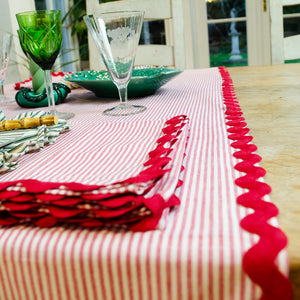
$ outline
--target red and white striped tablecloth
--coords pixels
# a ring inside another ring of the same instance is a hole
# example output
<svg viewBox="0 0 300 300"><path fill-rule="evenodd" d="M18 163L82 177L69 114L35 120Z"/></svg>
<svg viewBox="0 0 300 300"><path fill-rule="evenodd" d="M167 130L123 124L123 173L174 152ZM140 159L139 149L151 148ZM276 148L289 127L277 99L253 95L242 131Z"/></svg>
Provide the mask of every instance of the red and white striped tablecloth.
<svg viewBox="0 0 300 300"><path fill-rule="evenodd" d="M199 70L186 70L158 90L154 95L130 101L147 106L146 113L124 117L110 117L102 115L102 111L116 104L113 100L96 98L92 93L81 89L73 90L64 104L57 106L58 110L73 111L76 115L70 122L72 130L59 136L56 143L37 153L26 154L21 160L17 170L0 176L1 182L18 179L16 174L28 174L28 166L35 163L43 152L58 162L65 155L62 150L65 146L74 147L91 140L91 134L96 139L101 139L101 133L87 128L116 128L124 122L139 124L140 128L135 134L148 135L154 130L151 124L180 115L189 116L190 135L184 163L185 169L180 178L184 184L175 192L181 203L170 211L164 228L144 232L104 229L85 229L70 225L47 228L20 225L0 228L0 300L36 300L86 300L216 300L291 299L291 288L288 279L288 262L285 236L278 227L277 211L268 196L270 189L263 181L264 171L257 164L259 160L235 96L231 80L225 67ZM6 116L11 117L24 110L13 104L2 107ZM58 179L61 174L58 167L53 173L50 165L48 174L41 166L41 175L49 181L49 176ZM73 169L68 172L67 165L61 165L65 181L76 177L78 173ZM132 161L140 160L138 156L134 158L135 150L130 151ZM82 153L75 158L82 162L86 153ZM95 184L92 176L86 183ZM99 156L99 165L104 157ZM6 93L15 93L12 89Z"/></svg>

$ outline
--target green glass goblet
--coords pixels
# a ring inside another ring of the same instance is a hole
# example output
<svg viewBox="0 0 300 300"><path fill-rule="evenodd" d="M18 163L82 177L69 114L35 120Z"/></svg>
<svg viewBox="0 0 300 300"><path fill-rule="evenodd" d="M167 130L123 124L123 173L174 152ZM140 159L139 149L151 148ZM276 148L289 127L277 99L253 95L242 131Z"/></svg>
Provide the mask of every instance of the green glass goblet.
<svg viewBox="0 0 300 300"><path fill-rule="evenodd" d="M58 112L55 107L55 102L53 92L53 87L52 83L51 70L53 66L61 48L62 40L61 10L37 10L28 12L18 13L16 16L19 26L18 34L22 50L29 57L44 71L44 77L45 85L48 101L49 115L57 115L58 118L69 119L73 117L73 113Z"/></svg>

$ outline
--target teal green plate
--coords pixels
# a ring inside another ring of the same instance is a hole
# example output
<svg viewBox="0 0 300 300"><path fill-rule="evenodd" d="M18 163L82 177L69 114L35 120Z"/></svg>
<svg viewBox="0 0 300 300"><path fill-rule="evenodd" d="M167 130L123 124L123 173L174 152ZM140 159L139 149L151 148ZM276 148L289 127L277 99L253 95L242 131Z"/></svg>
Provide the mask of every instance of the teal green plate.
<svg viewBox="0 0 300 300"><path fill-rule="evenodd" d="M171 79L182 71L177 69L155 68L145 68L141 69L134 69L130 81L128 85L128 98L132 98L150 95L155 93L158 88L159 88ZM99 97L114 98L119 98L117 88L112 81L110 76L107 71L100 71L88 70L66 75L65 78L68 81L93 92Z"/></svg>

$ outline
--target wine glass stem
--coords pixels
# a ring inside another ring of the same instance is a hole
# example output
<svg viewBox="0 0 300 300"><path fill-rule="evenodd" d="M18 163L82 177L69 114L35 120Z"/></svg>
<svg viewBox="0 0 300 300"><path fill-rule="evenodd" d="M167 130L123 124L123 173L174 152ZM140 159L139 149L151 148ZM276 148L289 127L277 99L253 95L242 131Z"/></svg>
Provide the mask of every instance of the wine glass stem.
<svg viewBox="0 0 300 300"><path fill-rule="evenodd" d="M0 99L4 99L4 90L3 81L1 81L0 84Z"/></svg>
<svg viewBox="0 0 300 300"><path fill-rule="evenodd" d="M55 115L57 114L55 106L55 102L54 98L53 87L52 81L51 70L44 70L44 77L45 85L48 101L48 114L51 115Z"/></svg>
<svg viewBox="0 0 300 300"><path fill-rule="evenodd" d="M126 84L120 85L118 86L118 90L121 104L126 104L127 102L127 82Z"/></svg>

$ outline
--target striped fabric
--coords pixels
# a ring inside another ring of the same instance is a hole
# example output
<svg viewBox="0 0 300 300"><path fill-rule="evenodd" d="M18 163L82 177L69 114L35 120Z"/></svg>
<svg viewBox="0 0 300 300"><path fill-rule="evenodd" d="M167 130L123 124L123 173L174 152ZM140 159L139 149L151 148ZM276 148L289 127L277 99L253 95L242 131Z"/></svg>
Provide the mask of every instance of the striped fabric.
<svg viewBox="0 0 300 300"><path fill-rule="evenodd" d="M60 133L64 132L70 129L70 125L64 120L59 120L59 123L57 125L49 126L43 125L36 128L26 129L20 130L0 131L0 174L6 172L11 171L16 169L18 165L18 159L23 155L29 152L41 150L44 146L53 144ZM43 111L37 111L31 112L21 113L14 117L15 120L27 117L28 118L33 118L40 117L47 114ZM0 110L0 121L5 120L5 114Z"/></svg>
<svg viewBox="0 0 300 300"><path fill-rule="evenodd" d="M240 161L232 155L234 151L228 138L223 99L222 76L217 68L210 69L185 71L158 90L155 95L133 100L134 103L147 106L146 113L125 117L108 117L101 114L103 110L117 104L109 100L95 98L92 93L82 90L74 90L65 104L59 105L58 110L74 111L76 115L70 122L73 130L58 136L56 143L40 152L27 154L21 157L18 170L0 176L2 182L18 179L15 174L31 177L29 165L39 161L42 154L57 161L55 169L40 167L40 176L48 180L52 178L67 181L80 175L81 167L69 170L67 165L58 163L64 158L66 147L83 147L84 151L66 159L75 159L82 164L93 150L84 148L84 144L106 137L112 139L116 136L125 143L128 137L133 138L133 132L124 132L120 129L125 122L136 122L143 125L133 128L135 136L154 137L153 123L169 119L177 115L187 115L190 120L190 137L185 159L185 171L181 173L182 187L176 192L182 203L170 212L164 228L145 232L133 232L124 230L86 229L70 225L50 228L40 228L32 226L17 226L0 228L0 299L45 300L173 300L249 300L260 299L261 289L252 282L243 270L242 261L246 252L258 242L258 237L240 228L240 221L253 210L237 204L237 197L245 193L245 189L235 184L235 180L244 174L233 167ZM112 168L117 167L125 159L135 162L140 160L139 150L128 146L119 157L117 153L107 153L97 158L99 165L110 157L115 157L110 163ZM283 250L275 261L284 275L288 273L287 252ZM17 107L9 106L3 109L8 117L15 115ZM272 218L272 224L278 226L277 218ZM86 182L93 182L95 177L91 176ZM109 133L108 128L116 129Z"/></svg>
<svg viewBox="0 0 300 300"><path fill-rule="evenodd" d="M93 126L89 124L85 127L86 139L82 143L82 138L76 133L76 126L72 132L77 138L70 134L71 139L78 140L71 145L64 142L58 146L63 153L59 159L57 153L42 152L35 156L34 165L31 160L21 163L21 167L17 171L3 175L4 182L0 183L0 196L3 200L0 209L0 225L6 225L30 223L45 227L53 226L58 223L76 223L86 227L112 226L121 225L136 231L143 231L156 228L162 215L179 202L174 193L181 183L179 179L182 167L189 131L188 120L186 116L177 116L168 120L123 122L101 126ZM113 165L114 160L119 163ZM64 169L60 170L63 164Z"/></svg>

